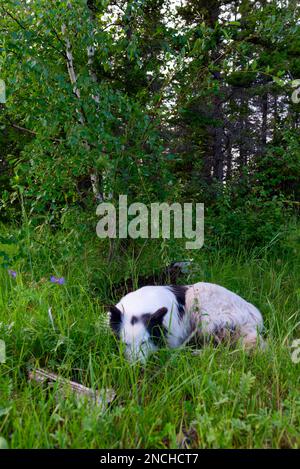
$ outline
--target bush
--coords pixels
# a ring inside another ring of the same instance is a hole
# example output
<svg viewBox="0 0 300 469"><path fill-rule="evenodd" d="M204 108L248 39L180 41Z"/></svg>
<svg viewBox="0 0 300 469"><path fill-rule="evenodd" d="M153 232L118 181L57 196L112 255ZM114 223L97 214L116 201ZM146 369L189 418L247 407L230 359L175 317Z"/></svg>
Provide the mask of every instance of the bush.
<svg viewBox="0 0 300 469"><path fill-rule="evenodd" d="M235 204L231 197L225 194L225 196L219 199L214 207L209 207L206 213L205 231L206 239L206 244L213 245L223 243L232 248L236 248L242 246L247 246L250 248L269 246L280 243L283 239L283 234L285 231L286 208L282 197L278 196L274 196L269 200L262 194L249 196L248 200L239 199Z"/></svg>

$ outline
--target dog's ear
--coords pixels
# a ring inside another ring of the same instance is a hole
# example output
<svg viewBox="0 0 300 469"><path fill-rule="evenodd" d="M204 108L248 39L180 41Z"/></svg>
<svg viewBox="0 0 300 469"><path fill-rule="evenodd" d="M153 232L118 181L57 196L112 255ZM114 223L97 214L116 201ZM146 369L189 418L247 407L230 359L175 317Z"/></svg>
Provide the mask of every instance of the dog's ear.
<svg viewBox="0 0 300 469"><path fill-rule="evenodd" d="M110 325L114 333L118 335L119 333L121 323L121 319L122 313L116 306L110 306L109 310L110 312Z"/></svg>
<svg viewBox="0 0 300 469"><path fill-rule="evenodd" d="M146 327L158 325L162 325L162 322L164 317L168 310L166 307L163 307L159 309L152 314L148 313L142 315L142 319Z"/></svg>
<svg viewBox="0 0 300 469"><path fill-rule="evenodd" d="M150 314L145 315L145 324L152 340L157 346L164 345L164 338L167 333L167 329L163 325L163 320L168 310L166 307L162 307L150 315Z"/></svg>
<svg viewBox="0 0 300 469"><path fill-rule="evenodd" d="M161 324L162 324L163 319L168 310L166 307L163 307L159 309L151 315L150 320L152 323Z"/></svg>

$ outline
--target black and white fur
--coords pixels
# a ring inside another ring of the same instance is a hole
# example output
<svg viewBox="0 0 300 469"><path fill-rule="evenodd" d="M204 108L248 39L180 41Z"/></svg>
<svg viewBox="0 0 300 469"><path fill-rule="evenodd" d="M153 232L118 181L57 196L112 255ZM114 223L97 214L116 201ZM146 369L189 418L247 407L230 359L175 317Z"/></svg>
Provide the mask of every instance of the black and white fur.
<svg viewBox="0 0 300 469"><path fill-rule="evenodd" d="M259 334L263 325L262 315L258 309L236 294L219 285L202 282L189 286L146 286L124 296L117 305L110 308L110 324L112 329L124 344L127 358L131 361L145 361L151 351L156 351L162 344L172 348L178 347L195 335L199 337L212 337L218 341L228 336L227 331L234 331L236 338L240 338L245 347L251 347L262 341Z"/></svg>

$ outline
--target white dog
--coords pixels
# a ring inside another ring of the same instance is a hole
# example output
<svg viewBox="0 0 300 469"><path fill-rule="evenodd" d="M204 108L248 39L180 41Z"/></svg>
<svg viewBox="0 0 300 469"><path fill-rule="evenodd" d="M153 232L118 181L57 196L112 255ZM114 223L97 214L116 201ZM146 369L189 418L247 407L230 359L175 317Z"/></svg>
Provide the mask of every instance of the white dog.
<svg viewBox="0 0 300 469"><path fill-rule="evenodd" d="M170 348L174 348L186 343L194 336L199 339L211 338L218 342L228 338L236 340L240 339L243 345L248 348L263 344L260 334L263 324L262 315L257 308L236 294L221 286L209 283L200 282L190 286L146 286L124 296L117 305L110 308L110 324L113 331L125 345L125 354L130 361L145 361L150 352L155 350L164 344Z"/></svg>

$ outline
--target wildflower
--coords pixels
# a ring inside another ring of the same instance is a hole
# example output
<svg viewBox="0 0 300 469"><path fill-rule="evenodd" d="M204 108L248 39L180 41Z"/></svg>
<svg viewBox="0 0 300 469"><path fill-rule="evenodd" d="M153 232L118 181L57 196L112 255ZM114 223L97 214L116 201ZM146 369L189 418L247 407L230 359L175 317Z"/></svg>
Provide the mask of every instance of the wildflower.
<svg viewBox="0 0 300 469"><path fill-rule="evenodd" d="M64 277L58 278L54 276L51 276L50 279L51 283L55 283L61 285L65 284L65 280Z"/></svg>
<svg viewBox="0 0 300 469"><path fill-rule="evenodd" d="M17 274L16 271L9 269L8 268L8 273L11 277L16 278Z"/></svg>

